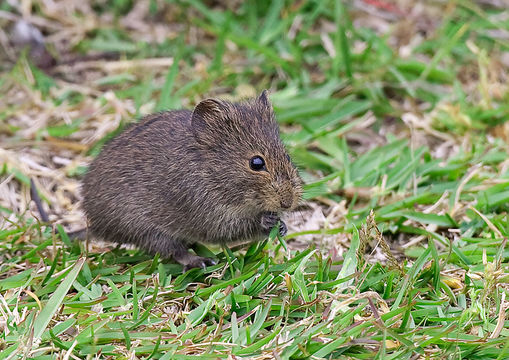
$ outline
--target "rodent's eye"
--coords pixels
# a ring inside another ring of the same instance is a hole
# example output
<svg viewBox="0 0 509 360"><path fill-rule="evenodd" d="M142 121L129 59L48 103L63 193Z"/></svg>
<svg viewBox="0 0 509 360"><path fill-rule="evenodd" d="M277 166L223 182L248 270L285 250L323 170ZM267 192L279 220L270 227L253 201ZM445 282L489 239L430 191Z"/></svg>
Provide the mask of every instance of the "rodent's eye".
<svg viewBox="0 0 509 360"><path fill-rule="evenodd" d="M255 156L251 158L249 164L250 164L250 168L255 171L259 171L266 170L265 163L264 159L262 157L258 156Z"/></svg>

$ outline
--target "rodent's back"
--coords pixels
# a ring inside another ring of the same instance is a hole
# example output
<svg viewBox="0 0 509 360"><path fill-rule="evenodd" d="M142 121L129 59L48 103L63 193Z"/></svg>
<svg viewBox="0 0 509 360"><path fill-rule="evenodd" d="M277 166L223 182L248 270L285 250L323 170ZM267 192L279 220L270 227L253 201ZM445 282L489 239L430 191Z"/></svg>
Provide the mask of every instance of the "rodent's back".
<svg viewBox="0 0 509 360"><path fill-rule="evenodd" d="M145 118L140 122L129 127L105 145L101 152L91 164L83 182L83 208L91 223L91 229L100 235L105 236L104 232L119 227L126 227L137 232L157 225L160 212L167 210L161 197L169 200L180 192L179 188L185 185L183 172L185 163L193 162L192 137L190 130L191 111L183 110L153 114Z"/></svg>

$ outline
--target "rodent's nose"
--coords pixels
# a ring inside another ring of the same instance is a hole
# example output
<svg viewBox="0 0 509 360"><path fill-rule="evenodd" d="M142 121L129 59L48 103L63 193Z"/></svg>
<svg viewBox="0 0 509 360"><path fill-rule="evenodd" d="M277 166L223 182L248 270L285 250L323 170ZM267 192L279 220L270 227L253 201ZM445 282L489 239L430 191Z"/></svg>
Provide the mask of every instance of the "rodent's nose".
<svg viewBox="0 0 509 360"><path fill-rule="evenodd" d="M293 201L290 197L285 197L287 198L283 198L280 200L280 204L283 209L287 209L291 208Z"/></svg>

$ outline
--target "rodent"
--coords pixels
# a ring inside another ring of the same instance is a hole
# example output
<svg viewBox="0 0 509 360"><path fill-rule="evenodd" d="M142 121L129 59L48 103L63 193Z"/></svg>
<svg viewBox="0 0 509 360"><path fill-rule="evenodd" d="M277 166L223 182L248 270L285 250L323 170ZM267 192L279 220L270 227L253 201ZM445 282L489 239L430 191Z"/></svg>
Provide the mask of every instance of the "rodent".
<svg viewBox="0 0 509 360"><path fill-rule="evenodd" d="M131 243L151 253L159 252L165 258L171 257L187 269L215 264L213 260L192 254L187 250L195 242L220 244L224 245L244 240L255 241L263 239L278 222L282 212L296 207L302 196L302 181L281 140L271 104L266 89L258 98L244 103L235 103L214 99L203 100L192 110L178 110L162 112L147 116L138 123L129 127L107 144L92 162L82 184L83 206L92 234L117 243ZM286 225L280 221L280 234L286 235Z"/></svg>

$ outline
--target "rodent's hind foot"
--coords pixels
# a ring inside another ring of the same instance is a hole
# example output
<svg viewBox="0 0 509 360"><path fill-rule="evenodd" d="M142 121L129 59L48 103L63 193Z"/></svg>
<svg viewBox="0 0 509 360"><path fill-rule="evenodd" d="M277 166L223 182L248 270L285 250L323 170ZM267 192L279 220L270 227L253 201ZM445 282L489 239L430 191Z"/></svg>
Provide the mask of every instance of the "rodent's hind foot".
<svg viewBox="0 0 509 360"><path fill-rule="evenodd" d="M204 269L208 266L216 265L216 261L210 258L203 257L190 254L190 257L189 262L185 263L187 264L182 264L183 266L183 272L187 272L189 270L193 268L200 268Z"/></svg>
<svg viewBox="0 0 509 360"><path fill-rule="evenodd" d="M82 241L87 239L88 232L87 228L83 228L83 229L76 230L71 232L67 232L68 237L72 240L80 240Z"/></svg>
<svg viewBox="0 0 509 360"><path fill-rule="evenodd" d="M183 266L183 271L185 272L193 268L201 268L203 269L208 266L216 265L216 261L210 258L203 257L190 253L188 249L188 245L183 242L179 241L180 242L173 242L172 245L173 248L170 254L173 260L177 262Z"/></svg>
<svg viewBox="0 0 509 360"><path fill-rule="evenodd" d="M204 269L208 266L216 265L216 261L210 258L203 257L191 254L190 252L185 254L181 254L177 257L174 256L174 260L183 265L183 272L187 272L189 270L193 268L200 268Z"/></svg>
<svg viewBox="0 0 509 360"><path fill-rule="evenodd" d="M287 228L286 224L282 221L277 213L272 212L268 212L263 214L261 220L261 224L262 228L267 235L271 233L270 232L275 225L279 222L279 235L284 237L287 233Z"/></svg>

